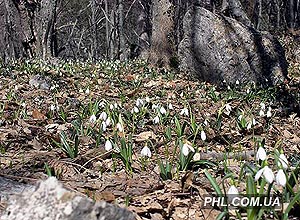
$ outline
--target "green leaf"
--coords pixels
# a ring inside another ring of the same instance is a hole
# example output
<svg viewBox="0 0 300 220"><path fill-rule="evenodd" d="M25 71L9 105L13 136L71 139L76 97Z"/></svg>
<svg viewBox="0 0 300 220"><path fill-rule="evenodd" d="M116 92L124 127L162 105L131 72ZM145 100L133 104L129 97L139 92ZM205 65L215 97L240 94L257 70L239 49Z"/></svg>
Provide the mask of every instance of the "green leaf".
<svg viewBox="0 0 300 220"><path fill-rule="evenodd" d="M223 194L220 187L219 186L219 185L216 181L214 177L212 177L210 173L205 169L204 172L209 181L214 189L218 196L222 197L223 195Z"/></svg>

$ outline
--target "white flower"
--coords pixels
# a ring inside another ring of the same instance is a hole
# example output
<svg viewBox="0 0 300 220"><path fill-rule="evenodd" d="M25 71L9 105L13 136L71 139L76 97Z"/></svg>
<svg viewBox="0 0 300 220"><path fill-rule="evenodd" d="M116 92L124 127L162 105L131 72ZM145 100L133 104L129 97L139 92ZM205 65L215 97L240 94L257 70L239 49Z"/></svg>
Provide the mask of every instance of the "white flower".
<svg viewBox="0 0 300 220"><path fill-rule="evenodd" d="M153 123L155 124L159 123L160 119L159 120L159 116L155 116L157 117L153 118Z"/></svg>
<svg viewBox="0 0 300 220"><path fill-rule="evenodd" d="M181 150L184 156L188 156L188 155L190 151L195 152L194 148L190 145L186 143L184 144L183 145Z"/></svg>
<svg viewBox="0 0 300 220"><path fill-rule="evenodd" d="M141 99L139 97L136 101L136 106L139 107L143 105L144 103L145 102Z"/></svg>
<svg viewBox="0 0 300 220"><path fill-rule="evenodd" d="M55 110L55 105L53 103L50 107L50 110L53 111Z"/></svg>
<svg viewBox="0 0 300 220"><path fill-rule="evenodd" d="M89 88L87 88L85 92L87 94L91 93L90 92Z"/></svg>
<svg viewBox="0 0 300 220"><path fill-rule="evenodd" d="M105 121L107 118L107 113L106 112L102 112L99 117L99 119Z"/></svg>
<svg viewBox="0 0 300 220"><path fill-rule="evenodd" d="M120 124L122 123L117 123L117 125L116 126L119 131L119 132L123 132L124 130L122 125Z"/></svg>
<svg viewBox="0 0 300 220"><path fill-rule="evenodd" d="M97 120L95 115L93 114L90 118L90 120L89 118L90 123L95 123L96 121Z"/></svg>
<svg viewBox="0 0 300 220"><path fill-rule="evenodd" d="M256 123L256 122L255 118L252 118L252 125L255 125Z"/></svg>
<svg viewBox="0 0 300 220"><path fill-rule="evenodd" d="M112 104L110 104L110 109L113 110L114 109L114 105Z"/></svg>
<svg viewBox="0 0 300 220"><path fill-rule="evenodd" d="M261 109L259 113L260 116L263 117L265 116L265 114L263 110Z"/></svg>
<svg viewBox="0 0 300 220"><path fill-rule="evenodd" d="M154 104L153 103L151 108L153 109L157 109L158 107L158 105Z"/></svg>
<svg viewBox="0 0 300 220"><path fill-rule="evenodd" d="M171 103L170 102L168 106L169 110L173 110L173 107Z"/></svg>
<svg viewBox="0 0 300 220"><path fill-rule="evenodd" d="M263 147L259 147L257 152L256 155L256 160L265 160L267 156L266 153L265 149Z"/></svg>
<svg viewBox="0 0 300 220"><path fill-rule="evenodd" d="M282 165L283 168L286 169L288 168L288 161L285 155L284 154L280 154L278 164L278 166Z"/></svg>
<svg viewBox="0 0 300 220"><path fill-rule="evenodd" d="M147 96L145 99L145 100L148 104L150 102L150 98Z"/></svg>
<svg viewBox="0 0 300 220"><path fill-rule="evenodd" d="M145 157L149 157L150 158L152 154L151 155L151 150L148 148L150 147L144 146L142 150L141 151L141 155Z"/></svg>
<svg viewBox="0 0 300 220"><path fill-rule="evenodd" d="M246 93L249 94L250 93L250 89L248 88L247 87Z"/></svg>
<svg viewBox="0 0 300 220"><path fill-rule="evenodd" d="M133 114L133 112L138 113L139 111L138 107L135 106L132 111Z"/></svg>
<svg viewBox="0 0 300 220"><path fill-rule="evenodd" d="M102 125L102 130L105 131L106 131L107 126L105 122L104 121L100 124Z"/></svg>
<svg viewBox="0 0 300 220"><path fill-rule="evenodd" d="M207 126L208 126L208 122L205 118L204 125Z"/></svg>
<svg viewBox="0 0 300 220"><path fill-rule="evenodd" d="M107 140L105 143L105 149L106 151L110 151L112 148L112 144L110 140Z"/></svg>
<svg viewBox="0 0 300 220"><path fill-rule="evenodd" d="M268 107L268 110L266 115L269 119L272 115L271 110L271 107Z"/></svg>
<svg viewBox="0 0 300 220"><path fill-rule="evenodd" d="M241 121L243 117L243 115L239 115L238 120Z"/></svg>
<svg viewBox="0 0 300 220"><path fill-rule="evenodd" d="M239 194L238 189L233 185L231 185L227 193L229 195L235 195Z"/></svg>
<svg viewBox="0 0 300 220"><path fill-rule="evenodd" d="M164 107L162 106L160 109L160 113L164 115L165 114L167 113Z"/></svg>
<svg viewBox="0 0 300 220"><path fill-rule="evenodd" d="M231 185L227 193L228 203L231 203L232 202L234 198L239 197L238 195L239 193L237 188L233 185Z"/></svg>
<svg viewBox="0 0 300 220"><path fill-rule="evenodd" d="M285 187L287 181L286 176L283 170L281 168L276 175L276 183L281 186Z"/></svg>
<svg viewBox="0 0 300 220"><path fill-rule="evenodd" d="M236 80L236 85L239 85L240 84L239 80Z"/></svg>
<svg viewBox="0 0 300 220"><path fill-rule="evenodd" d="M247 130L251 129L252 125L251 121L250 123L249 121L247 124Z"/></svg>
<svg viewBox="0 0 300 220"><path fill-rule="evenodd" d="M203 129L201 132L201 136L200 134L201 138L201 140L204 141L206 140L206 135Z"/></svg>
<svg viewBox="0 0 300 220"><path fill-rule="evenodd" d="M183 115L188 116L189 114L189 112L187 108L183 108L180 113L180 115Z"/></svg>
<svg viewBox="0 0 300 220"><path fill-rule="evenodd" d="M232 108L228 102L226 105L225 103L225 111L226 109L225 114L229 115L232 109Z"/></svg>
<svg viewBox="0 0 300 220"><path fill-rule="evenodd" d="M255 181L256 181L263 175L267 182L270 184L273 182L275 177L271 169L267 166L264 167L257 172L255 176Z"/></svg>
<svg viewBox="0 0 300 220"><path fill-rule="evenodd" d="M111 123L111 119L108 117L105 122L106 126L109 126Z"/></svg>
<svg viewBox="0 0 300 220"><path fill-rule="evenodd" d="M265 110L265 105L262 101L260 104L262 110Z"/></svg>

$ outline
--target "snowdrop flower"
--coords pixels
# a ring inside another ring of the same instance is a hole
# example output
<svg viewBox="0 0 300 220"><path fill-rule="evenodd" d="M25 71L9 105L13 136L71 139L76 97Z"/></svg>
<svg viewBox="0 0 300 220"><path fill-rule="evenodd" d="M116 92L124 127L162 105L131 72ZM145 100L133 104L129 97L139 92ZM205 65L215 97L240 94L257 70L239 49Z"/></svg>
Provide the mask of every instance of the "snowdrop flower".
<svg viewBox="0 0 300 220"><path fill-rule="evenodd" d="M233 185L231 185L227 193L229 195L235 195L239 194L238 189Z"/></svg>
<svg viewBox="0 0 300 220"><path fill-rule="evenodd" d="M141 155L145 157L149 157L150 158L152 154L151 155L151 150L148 148L150 147L144 146L142 150L141 151Z"/></svg>
<svg viewBox="0 0 300 220"><path fill-rule="evenodd" d="M201 138L201 140L204 141L206 140L206 135L203 129L201 132L201 136L200 134Z"/></svg>
<svg viewBox="0 0 300 220"><path fill-rule="evenodd" d="M234 198L238 197L238 195L239 193L237 188L233 185L232 184L228 190L227 195L228 203L231 203L232 202Z"/></svg>
<svg viewBox="0 0 300 220"><path fill-rule="evenodd" d="M280 186L286 187L285 186L287 182L286 176L283 170L281 168L276 175L276 183Z"/></svg>
<svg viewBox="0 0 300 220"><path fill-rule="evenodd" d="M267 166L264 167L257 172L255 176L255 181L256 181L263 175L267 182L270 184L273 182L275 177L271 169Z"/></svg>
<svg viewBox="0 0 300 220"><path fill-rule="evenodd" d="M107 126L105 122L104 121L100 124L102 125L102 130L105 131L106 131Z"/></svg>
<svg viewBox="0 0 300 220"><path fill-rule="evenodd" d="M105 149L106 151L110 151L112 148L112 144L110 140L107 140L105 143Z"/></svg>
<svg viewBox="0 0 300 220"><path fill-rule="evenodd" d="M50 107L50 110L53 111L55 110L55 105L52 104Z"/></svg>
<svg viewBox="0 0 300 220"><path fill-rule="evenodd" d="M268 110L266 115L269 119L272 115L271 110L271 107L268 107Z"/></svg>
<svg viewBox="0 0 300 220"><path fill-rule="evenodd" d="M157 117L153 118L153 123L155 124L159 123L160 119L159 120L159 116L155 116Z"/></svg>
<svg viewBox="0 0 300 220"><path fill-rule="evenodd" d="M173 107L171 103L170 102L168 106L169 110L173 110Z"/></svg>
<svg viewBox="0 0 300 220"><path fill-rule="evenodd" d="M194 148L190 145L186 143L184 144L183 145L181 150L184 156L188 156L188 155L190 151L195 152Z"/></svg>
<svg viewBox="0 0 300 220"><path fill-rule="evenodd" d="M110 126L111 122L111 119L109 118L107 118L105 122L106 126Z"/></svg>
<svg viewBox="0 0 300 220"><path fill-rule="evenodd" d="M252 118L252 125L255 125L256 123L256 122L255 118Z"/></svg>
<svg viewBox="0 0 300 220"><path fill-rule="evenodd" d="M119 131L119 132L123 132L124 131L123 126L119 123L118 122L116 126Z"/></svg>
<svg viewBox="0 0 300 220"><path fill-rule="evenodd" d="M189 114L189 112L187 108L183 108L180 113L180 115L183 115L188 116Z"/></svg>
<svg viewBox="0 0 300 220"><path fill-rule="evenodd" d="M249 94L250 93L250 89L248 88L247 87L246 93Z"/></svg>
<svg viewBox="0 0 300 220"><path fill-rule="evenodd" d="M247 124L247 130L251 129L252 125L251 121L250 123L249 121Z"/></svg>
<svg viewBox="0 0 300 220"><path fill-rule="evenodd" d="M137 113L139 112L139 111L138 107L135 106L132 110L131 113L135 113L133 112Z"/></svg>
<svg viewBox="0 0 300 220"><path fill-rule="evenodd" d="M265 105L262 101L260 104L262 110L265 110Z"/></svg>
<svg viewBox="0 0 300 220"><path fill-rule="evenodd" d="M204 125L207 126L208 126L208 122L205 118Z"/></svg>
<svg viewBox="0 0 300 220"><path fill-rule="evenodd" d="M143 105L144 103L142 99L138 98L136 101L136 106L139 107Z"/></svg>
<svg viewBox="0 0 300 220"><path fill-rule="evenodd" d="M239 115L238 120L241 121L243 117L243 115Z"/></svg>
<svg viewBox="0 0 300 220"><path fill-rule="evenodd" d="M288 167L288 161L285 155L284 154L280 154L279 157L278 166L280 166L280 165L285 169L289 168Z"/></svg>
<svg viewBox="0 0 300 220"><path fill-rule="evenodd" d="M231 104L226 103L228 104L225 104L225 114L229 115L232 109L233 108L229 105Z"/></svg>
<svg viewBox="0 0 300 220"><path fill-rule="evenodd" d="M85 92L87 94L91 93L90 92L89 88L87 88Z"/></svg>
<svg viewBox="0 0 300 220"><path fill-rule="evenodd" d="M157 109L159 107L155 104L152 104L152 109Z"/></svg>
<svg viewBox="0 0 300 220"><path fill-rule="evenodd" d="M114 109L114 105L112 104L110 104L110 109L113 110Z"/></svg>
<svg viewBox="0 0 300 220"><path fill-rule="evenodd" d="M116 103L114 103L114 108L117 109L118 108L118 104Z"/></svg>
<svg viewBox="0 0 300 220"><path fill-rule="evenodd" d="M240 84L239 80L236 80L236 85L239 85Z"/></svg>
<svg viewBox="0 0 300 220"><path fill-rule="evenodd" d="M164 115L165 114L167 113L164 107L162 106L160 109L160 113Z"/></svg>
<svg viewBox="0 0 300 220"><path fill-rule="evenodd" d="M147 96L145 99L145 100L148 104L150 102L150 98Z"/></svg>
<svg viewBox="0 0 300 220"><path fill-rule="evenodd" d="M256 158L257 162L259 160L265 160L267 156L266 153L265 149L263 147L259 147L257 152L256 154Z"/></svg>
<svg viewBox="0 0 300 220"><path fill-rule="evenodd" d="M90 118L90 120L89 118L90 123L95 123L96 121L97 120L95 115L93 114Z"/></svg>
<svg viewBox="0 0 300 220"><path fill-rule="evenodd" d="M105 121L107 118L107 113L106 112L102 112L99 117L99 119Z"/></svg>
<svg viewBox="0 0 300 220"><path fill-rule="evenodd" d="M265 116L265 114L263 110L261 109L259 113L260 116L263 117Z"/></svg>

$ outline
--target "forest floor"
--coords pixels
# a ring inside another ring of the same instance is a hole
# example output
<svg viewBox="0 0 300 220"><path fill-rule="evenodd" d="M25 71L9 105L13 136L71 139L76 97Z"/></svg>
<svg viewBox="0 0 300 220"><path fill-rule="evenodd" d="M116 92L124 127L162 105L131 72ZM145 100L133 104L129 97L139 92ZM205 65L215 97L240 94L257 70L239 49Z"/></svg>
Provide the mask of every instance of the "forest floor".
<svg viewBox="0 0 300 220"><path fill-rule="evenodd" d="M104 200L127 208L135 213L138 219L216 219L225 209L221 207L203 207L203 198L217 191L209 180L210 176L215 180L224 194L233 183L240 192L246 192L246 175L254 175L261 165L255 158L258 147L262 146L266 150L269 165L275 174L279 168L275 165L276 155L282 151L288 159L290 171L299 165L300 158L299 154L300 138L299 79L293 76L287 85L262 89L250 84L244 85L237 84L222 88L187 78L177 73L152 67L141 61L123 63L117 62L101 62L97 64L74 62L59 62L25 61L1 68L0 83L0 176L26 183L34 183L51 175L56 176L67 188L88 196L95 200ZM230 211L231 218L238 219L238 213ZM279 191L277 185L272 184L274 193ZM252 173L244 167L252 167ZM291 216L297 217L292 211ZM266 216L271 215L266 211Z"/></svg>

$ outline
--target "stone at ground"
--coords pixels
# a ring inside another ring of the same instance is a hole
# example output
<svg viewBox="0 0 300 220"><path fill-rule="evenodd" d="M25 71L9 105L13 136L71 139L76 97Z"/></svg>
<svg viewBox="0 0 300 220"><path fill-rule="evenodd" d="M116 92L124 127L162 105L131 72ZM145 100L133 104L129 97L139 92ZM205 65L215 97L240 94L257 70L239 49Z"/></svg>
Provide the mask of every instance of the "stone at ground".
<svg viewBox="0 0 300 220"><path fill-rule="evenodd" d="M41 182L34 191L29 191L22 193L22 194L9 202L8 206L3 214L0 218L2 220L42 220L40 219L49 220L53 220L57 219L62 220L79 220L83 219L94 220L131 220L135 219L133 213L127 210L103 201L99 202L94 202L88 198L80 196L63 188L62 186L55 177L50 177L45 181Z"/></svg>
<svg viewBox="0 0 300 220"><path fill-rule="evenodd" d="M262 33L257 31L253 28L245 25L234 19L220 15L215 14L201 7L196 6L186 14L184 21L184 37L179 46L179 56L181 63L181 69L193 74L203 80L218 84L224 81L230 84L234 84L237 80L241 83L247 83L252 81L258 84L271 85L279 84L287 78L287 64L284 51L279 42L273 36L268 33Z"/></svg>

